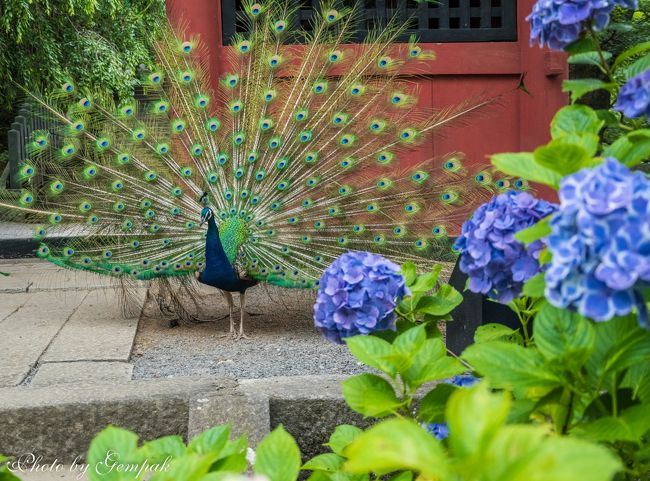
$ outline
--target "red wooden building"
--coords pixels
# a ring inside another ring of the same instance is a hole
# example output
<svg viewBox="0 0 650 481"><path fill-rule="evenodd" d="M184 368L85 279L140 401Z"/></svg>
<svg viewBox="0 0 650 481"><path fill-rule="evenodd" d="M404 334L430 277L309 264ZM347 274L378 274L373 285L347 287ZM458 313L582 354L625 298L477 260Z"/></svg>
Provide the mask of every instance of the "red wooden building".
<svg viewBox="0 0 650 481"><path fill-rule="evenodd" d="M456 104L474 94L494 94L513 91L504 98L501 106L472 119L469 124L447 131L445 136L423 147L422 155L442 155L458 151L463 152L470 162L487 162L486 155L497 152L531 150L548 140L548 124L554 113L567 102L567 96L561 92L561 84L568 71L563 54L529 46L529 24L524 20L531 10L535 0L442 0L438 3L410 0L364 0L364 14L367 19L385 19L395 14L413 18L413 29L422 44L436 53L436 59L427 63L425 71L419 70L420 100L422 105L438 108ZM239 6L237 0L167 0L168 12L173 21L181 20L188 25L188 33L198 34L208 50L211 78L214 85L225 70L224 59L230 36L237 31L236 16ZM514 89L523 74L529 94ZM300 13L300 21L307 20L312 10L306 6Z"/></svg>

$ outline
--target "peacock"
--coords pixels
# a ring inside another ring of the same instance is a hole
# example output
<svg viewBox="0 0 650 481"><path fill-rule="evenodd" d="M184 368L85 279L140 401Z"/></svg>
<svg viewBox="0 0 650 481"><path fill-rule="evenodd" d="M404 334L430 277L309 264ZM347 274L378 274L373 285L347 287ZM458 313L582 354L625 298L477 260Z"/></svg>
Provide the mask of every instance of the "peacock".
<svg viewBox="0 0 650 481"><path fill-rule="evenodd" d="M370 250L399 262L412 261L424 270L450 252L448 239L480 201L515 184L524 189L523 182L497 177L488 169L470 169L456 151L442 158L413 163L408 155L446 126L494 103L495 98L478 98L440 112L418 107L417 85L399 74L403 65L433 60L434 55L406 34L407 25L394 20L370 32L361 45L352 43L359 17L357 9L322 0L306 29L297 20L297 4L288 0L243 1L243 22L248 33L235 35L217 86L211 90L204 50L197 38L184 36L181 29L167 25L155 43L157 66L144 72L137 100L119 103L98 102L69 80L51 94L24 93L26 98L52 127L34 132L29 144L29 155L19 171L24 186L17 201L5 193L0 200L3 217L33 224L38 256L63 267L112 276L125 285L132 281L199 282L223 291L230 308L230 336L244 338L245 291L259 282L289 288L315 288L324 268L346 250ZM240 293L240 329L234 327L232 293ZM62 244L51 241L64 229L70 240Z"/></svg>

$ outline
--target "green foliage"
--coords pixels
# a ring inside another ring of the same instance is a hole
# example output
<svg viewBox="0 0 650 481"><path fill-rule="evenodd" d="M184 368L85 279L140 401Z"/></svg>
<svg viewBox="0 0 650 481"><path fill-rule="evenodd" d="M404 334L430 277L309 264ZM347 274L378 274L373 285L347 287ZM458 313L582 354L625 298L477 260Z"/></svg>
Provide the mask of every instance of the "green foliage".
<svg viewBox="0 0 650 481"><path fill-rule="evenodd" d="M9 120L20 94L19 85L31 91L47 92L56 89L64 82L72 79L80 90L96 98L103 97L112 100L132 97L140 64L148 68L153 64L152 41L165 17L164 0L4 0L0 9L0 82L3 86L0 96L0 109L4 110L0 117Z"/></svg>
<svg viewBox="0 0 650 481"><path fill-rule="evenodd" d="M427 434L420 426L407 419L394 419L382 422L357 438L344 452L348 458L343 468L356 473L384 473L408 470L430 479L443 480L516 480L573 481L577 479L608 480L622 467L621 462L605 448L585 441L558 436L549 436L544 426L518 425L505 424L511 408L511 400L507 393L491 393L485 384L469 389L461 389L451 395L445 412L450 426L450 436L446 445Z"/></svg>

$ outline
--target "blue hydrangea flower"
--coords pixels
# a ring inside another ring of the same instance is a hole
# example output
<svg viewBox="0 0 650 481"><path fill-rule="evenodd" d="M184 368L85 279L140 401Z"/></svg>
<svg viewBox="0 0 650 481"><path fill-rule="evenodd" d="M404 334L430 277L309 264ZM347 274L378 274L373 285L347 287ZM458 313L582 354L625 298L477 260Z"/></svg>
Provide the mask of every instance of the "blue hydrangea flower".
<svg viewBox="0 0 650 481"><path fill-rule="evenodd" d="M586 27L589 23L595 31L599 31L606 27L609 22L610 13L617 6L636 10L637 0L538 0L535 4L531 13L526 19L531 23L531 45L538 41L540 46L547 45L553 49L562 50L568 45L579 39Z"/></svg>
<svg viewBox="0 0 650 481"><path fill-rule="evenodd" d="M627 81L621 89L616 103L614 109L622 113L629 118L637 118L643 116L650 117L650 68L644 72L633 77Z"/></svg>
<svg viewBox="0 0 650 481"><path fill-rule="evenodd" d="M548 238L549 249L552 253L552 261L545 275L547 300L557 307L577 309L581 314L597 321L605 321L615 316L629 314L636 305L639 309L640 321L643 325L646 321L645 305L641 298L640 289L649 285L650 279L650 180L641 172L633 172L613 158L608 158L596 168L582 170L563 179L559 189L560 209L550 222L552 232Z"/></svg>
<svg viewBox="0 0 650 481"><path fill-rule="evenodd" d="M431 434L439 440L443 440L449 436L449 429L447 423L431 423L429 424L423 424L423 427Z"/></svg>
<svg viewBox="0 0 650 481"><path fill-rule="evenodd" d="M520 295L525 282L539 272L539 253L543 247L542 241L536 241L526 246L515 239L514 235L519 231L531 226L556 210L557 205L535 198L527 192L511 191L494 197L487 203L480 206L469 220L464 223L461 234L454 245L460 253L459 268L469 276L469 289L474 292L483 294L502 303L507 303Z"/></svg>
<svg viewBox="0 0 650 481"><path fill-rule="evenodd" d="M460 387L470 387L480 382L482 380L472 375L464 374L466 375L457 375L450 379L447 383Z"/></svg>
<svg viewBox="0 0 650 481"><path fill-rule="evenodd" d="M325 271L320 280L318 295L314 309L315 324L324 334L328 340L339 343L345 338L359 334L368 334L380 330L393 329L396 316L394 310L401 298L409 293L399 266L381 256L366 252L347 252L335 260Z"/></svg>

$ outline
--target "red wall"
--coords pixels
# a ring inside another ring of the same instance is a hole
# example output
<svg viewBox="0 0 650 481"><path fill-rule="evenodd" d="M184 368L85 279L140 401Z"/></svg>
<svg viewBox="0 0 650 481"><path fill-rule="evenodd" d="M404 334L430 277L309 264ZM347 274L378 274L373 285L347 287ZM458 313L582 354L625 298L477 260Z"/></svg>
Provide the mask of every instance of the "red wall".
<svg viewBox="0 0 650 481"><path fill-rule="evenodd" d="M518 42L451 43L427 45L436 52L436 60L428 62L424 70L416 73L426 75L421 81L420 105L438 108L457 104L472 95L497 95L508 91L498 106L494 106L472 118L465 124L451 128L430 145L424 146L421 156L442 155L456 151L462 151L471 163L488 163L487 155L498 152L531 150L549 140L548 126L553 114L567 102L567 96L561 92L561 84L567 73L564 54L529 46L529 25L524 19L531 10L535 0L518 0ZM212 82L216 85L220 75L225 69L222 60L224 47L222 43L220 2L216 0L167 0L168 12L172 21L186 23L188 32L199 34L208 51ZM530 95L515 89L523 73Z"/></svg>

